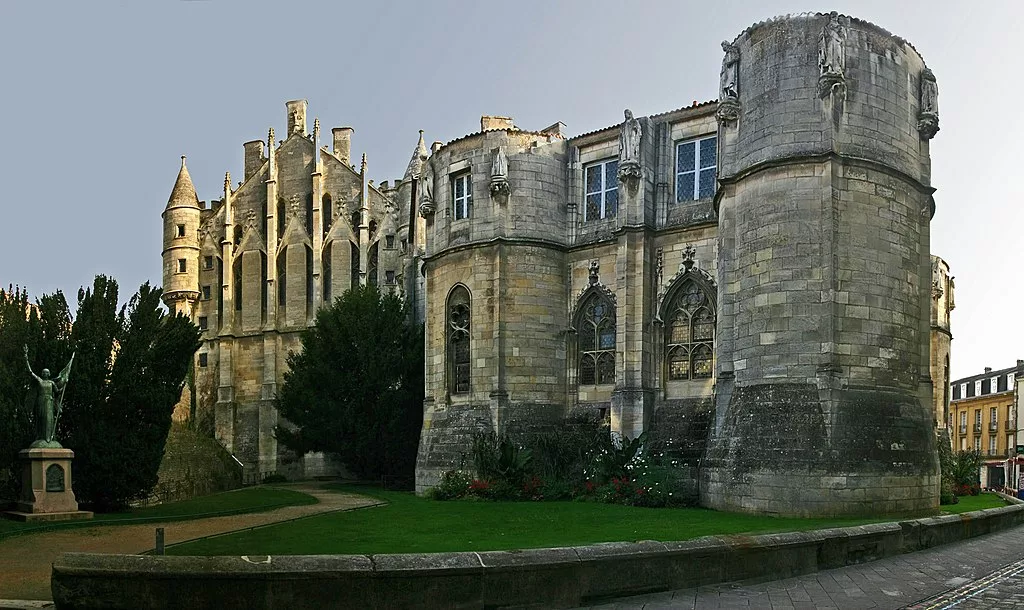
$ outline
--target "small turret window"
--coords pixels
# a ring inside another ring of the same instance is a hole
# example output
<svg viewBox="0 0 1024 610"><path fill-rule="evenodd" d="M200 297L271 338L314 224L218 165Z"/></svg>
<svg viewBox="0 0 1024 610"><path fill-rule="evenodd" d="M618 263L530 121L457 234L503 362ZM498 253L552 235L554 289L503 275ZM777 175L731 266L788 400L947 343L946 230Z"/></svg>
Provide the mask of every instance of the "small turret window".
<svg viewBox="0 0 1024 610"><path fill-rule="evenodd" d="M210 300L212 293L210 285L205 285L201 287L202 295L202 300Z"/></svg>
<svg viewBox="0 0 1024 610"><path fill-rule="evenodd" d="M465 219L470 217L472 206L472 189L470 173L468 171L452 178L453 209L455 220Z"/></svg>
<svg viewBox="0 0 1024 610"><path fill-rule="evenodd" d="M211 256L204 256L203 263L204 269L208 270L213 269L214 265L213 258L215 257Z"/></svg>
<svg viewBox="0 0 1024 610"><path fill-rule="evenodd" d="M185 237L185 225L183 224L179 224L177 225L176 226L176 237L181 238Z"/></svg>
<svg viewBox="0 0 1024 610"><path fill-rule="evenodd" d="M208 329L208 317L204 316L200 316L198 319L198 326L201 331L204 331Z"/></svg>
<svg viewBox="0 0 1024 610"><path fill-rule="evenodd" d="M199 363L199 367L204 368L208 367L208 353L203 352L198 355Z"/></svg>
<svg viewBox="0 0 1024 610"><path fill-rule="evenodd" d="M395 245L395 239L394 235L385 235L385 249L394 249Z"/></svg>
<svg viewBox="0 0 1024 610"><path fill-rule="evenodd" d="M187 264L186 259L177 259L177 273L185 273L187 270Z"/></svg>

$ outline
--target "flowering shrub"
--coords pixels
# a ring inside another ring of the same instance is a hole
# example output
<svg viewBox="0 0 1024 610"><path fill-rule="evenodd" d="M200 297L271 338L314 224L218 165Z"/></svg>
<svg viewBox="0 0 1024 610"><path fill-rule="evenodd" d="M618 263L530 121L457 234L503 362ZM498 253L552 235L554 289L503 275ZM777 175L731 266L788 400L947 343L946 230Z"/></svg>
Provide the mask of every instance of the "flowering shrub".
<svg viewBox="0 0 1024 610"><path fill-rule="evenodd" d="M471 484L475 482L469 474L463 471L457 470L454 470L443 473L439 483L428 492L428 496L436 500L448 500L461 498L466 496L470 491Z"/></svg>

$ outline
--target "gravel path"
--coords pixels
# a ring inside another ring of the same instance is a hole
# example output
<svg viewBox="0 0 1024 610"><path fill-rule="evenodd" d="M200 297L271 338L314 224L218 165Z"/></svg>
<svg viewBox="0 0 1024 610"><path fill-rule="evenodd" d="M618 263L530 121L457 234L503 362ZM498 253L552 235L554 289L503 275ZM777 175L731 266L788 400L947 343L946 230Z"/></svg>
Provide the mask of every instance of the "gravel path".
<svg viewBox="0 0 1024 610"><path fill-rule="evenodd" d="M354 494L327 491L315 486L289 486L290 489L311 495L320 500L317 504L285 507L264 512L161 523L154 522L141 525L104 526L85 528L76 528L10 538L0 542L0 609L5 607L3 600L51 600L50 583L51 564L64 552L84 552L126 554L140 553L154 548L155 527L163 527L165 531L165 544L169 545L207 536L255 527L322 513L359 508L384 504L378 500Z"/></svg>

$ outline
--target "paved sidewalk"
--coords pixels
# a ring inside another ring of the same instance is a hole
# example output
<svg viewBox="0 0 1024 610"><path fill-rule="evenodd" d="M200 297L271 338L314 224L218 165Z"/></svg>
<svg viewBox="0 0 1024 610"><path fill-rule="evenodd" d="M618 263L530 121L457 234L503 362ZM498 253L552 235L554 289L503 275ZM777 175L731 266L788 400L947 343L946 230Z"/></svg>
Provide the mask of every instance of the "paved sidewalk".
<svg viewBox="0 0 1024 610"><path fill-rule="evenodd" d="M155 527L165 528L165 543L169 545L207 536L285 521L315 514L372 506L382 503L376 499L358 495L324 490L314 485L289 486L287 488L314 496L319 500L318 504L285 507L263 512L173 522L75 528L10 538L0 542L0 609L27 607L14 605L10 600L51 600L50 583L51 564L66 552L84 552L126 554L142 553L153 548Z"/></svg>
<svg viewBox="0 0 1024 610"><path fill-rule="evenodd" d="M613 610L724 609L743 608L775 610L854 610L907 608L936 610L948 608L975 610L1024 608L1024 525L1009 530L927 550L781 580L757 583L721 584L620 599L591 607L595 610Z"/></svg>

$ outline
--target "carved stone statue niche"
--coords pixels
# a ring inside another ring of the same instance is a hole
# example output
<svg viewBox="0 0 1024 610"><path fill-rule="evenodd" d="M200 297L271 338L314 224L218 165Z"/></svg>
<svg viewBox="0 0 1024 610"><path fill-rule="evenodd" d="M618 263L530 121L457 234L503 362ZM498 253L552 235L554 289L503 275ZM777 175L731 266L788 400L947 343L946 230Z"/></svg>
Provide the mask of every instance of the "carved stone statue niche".
<svg viewBox="0 0 1024 610"><path fill-rule="evenodd" d="M503 148L499 146L493 158L490 179L490 191L493 197L508 196L510 192L510 186L508 180L508 160Z"/></svg>
<svg viewBox="0 0 1024 610"><path fill-rule="evenodd" d="M819 97L823 98L835 91L840 87L845 87L845 44L847 36L847 18L840 18L837 12L831 12L819 38L818 64L820 73L818 89Z"/></svg>
<svg viewBox="0 0 1024 610"><path fill-rule="evenodd" d="M433 176L425 172L419 181L419 188L420 192L419 201L419 213L421 217L428 218L434 215L436 211L436 205L433 200L432 191Z"/></svg>
<svg viewBox="0 0 1024 610"><path fill-rule="evenodd" d="M721 123L728 123L738 119L740 106L739 101L738 72L740 53L738 46L722 41L722 48L725 53L721 69L719 103L716 116Z"/></svg>
<svg viewBox="0 0 1024 610"><path fill-rule="evenodd" d="M642 176L640 161L640 155L642 136L642 128L639 121L635 118L630 110L626 109L624 113L625 119L620 128L618 176L620 181L637 180Z"/></svg>
<svg viewBox="0 0 1024 610"><path fill-rule="evenodd" d="M920 104L917 127L922 137L929 140L934 137L939 130L938 101L937 102L938 93L936 80L934 75L930 69L924 67L920 76Z"/></svg>

